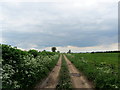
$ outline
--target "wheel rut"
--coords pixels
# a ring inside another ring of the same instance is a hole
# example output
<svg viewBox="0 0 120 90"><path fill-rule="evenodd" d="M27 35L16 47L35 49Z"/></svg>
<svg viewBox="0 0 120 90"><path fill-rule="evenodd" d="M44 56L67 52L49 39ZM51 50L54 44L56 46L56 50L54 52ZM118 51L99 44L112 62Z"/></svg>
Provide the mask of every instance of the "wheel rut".
<svg viewBox="0 0 120 90"><path fill-rule="evenodd" d="M41 83L41 82L36 85L34 89L37 90L48 88L52 88L55 89L58 81L59 73L61 68L62 56L61 54L60 57L57 63L57 64L50 73L48 77Z"/></svg>
<svg viewBox="0 0 120 90"><path fill-rule="evenodd" d="M64 54L64 57L67 63L68 69L69 70L72 83L73 87L76 88L85 88L85 90L87 89L88 90L93 90L94 87L90 81L88 81L86 77L69 61L71 60L68 60L68 59Z"/></svg>

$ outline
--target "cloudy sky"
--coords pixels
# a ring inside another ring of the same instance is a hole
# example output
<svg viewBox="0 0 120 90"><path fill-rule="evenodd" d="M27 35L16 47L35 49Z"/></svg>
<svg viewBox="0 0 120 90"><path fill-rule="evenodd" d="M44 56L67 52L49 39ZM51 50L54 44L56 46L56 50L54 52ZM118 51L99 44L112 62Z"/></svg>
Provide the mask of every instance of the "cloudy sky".
<svg viewBox="0 0 120 90"><path fill-rule="evenodd" d="M62 52L66 52L70 49L74 52L92 51L111 50L117 50L118 46L118 0L34 0L34 3L32 0L26 1L28 0L10 0L12 1L6 0L1 0L0 3L0 28L1 34L0 43L7 44L14 46L16 46L19 48L27 50L29 49L48 50L53 46L57 47L58 50Z"/></svg>

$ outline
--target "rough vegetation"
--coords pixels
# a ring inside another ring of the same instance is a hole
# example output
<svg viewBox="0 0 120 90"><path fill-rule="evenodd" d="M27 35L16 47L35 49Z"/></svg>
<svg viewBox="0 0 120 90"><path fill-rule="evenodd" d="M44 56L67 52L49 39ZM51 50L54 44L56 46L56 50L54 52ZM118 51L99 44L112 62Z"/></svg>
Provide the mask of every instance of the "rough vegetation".
<svg viewBox="0 0 120 90"><path fill-rule="evenodd" d="M19 49L15 48L17 47L13 47L6 45L0 45L1 48L2 46L2 58L0 58L0 60L2 63L2 88L5 89L21 89L19 88L25 89L30 88L39 80L41 80L47 76L49 72L50 72L57 62L59 55L57 53L45 52L38 52L34 50L28 51L23 51Z"/></svg>
<svg viewBox="0 0 120 90"><path fill-rule="evenodd" d="M23 89L21 90L27 89L27 90L32 88L38 81L40 81L48 76L48 74L55 66L58 60L59 56L59 52L55 52L56 48L54 48L53 52L48 52L44 50L45 51L40 52L36 50L22 51L24 50L17 49L17 47L13 47L9 45L0 44L0 52L1 54L0 59L0 66L2 67L0 70L3 73L1 74L0 72L0 79L2 79L2 88L5 89ZM69 51L71 53L67 53L66 55L69 60L74 64L76 68L82 72L88 79L94 83L96 89L100 89L102 88L111 90L120 88L120 77L119 69L120 71L118 56L119 58L119 52L107 52L101 53L103 52L91 53L72 53ZM61 69L59 75L59 80L56 88L59 90L67 89L67 90L72 88L72 84L70 78L69 71L63 56L62 57L62 64ZM1 49L2 49L2 53L1 53Z"/></svg>

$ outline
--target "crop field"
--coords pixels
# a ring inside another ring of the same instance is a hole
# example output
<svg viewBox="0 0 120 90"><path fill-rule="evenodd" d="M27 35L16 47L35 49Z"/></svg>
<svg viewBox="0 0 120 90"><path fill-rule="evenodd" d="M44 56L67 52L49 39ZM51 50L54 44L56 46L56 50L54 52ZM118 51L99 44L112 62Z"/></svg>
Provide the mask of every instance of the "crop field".
<svg viewBox="0 0 120 90"><path fill-rule="evenodd" d="M93 81L93 82L95 86L95 88L119 88L120 86L120 78L117 76L119 76L119 72L120 68L118 64L118 58L119 54L117 53L92 53L94 54L90 53L82 53L78 54L67 54L67 56L71 61L79 70L83 72L85 76L87 76L88 79L92 81Z"/></svg>
<svg viewBox="0 0 120 90"><path fill-rule="evenodd" d="M110 90L117 89L120 87L120 83L119 72L120 68L118 64L118 61L119 53L65 53L43 51L41 52L34 50L24 51L11 46L2 44L0 46L2 49L2 55L0 58L0 62L2 66L1 70L2 74L0 78L2 79L2 90L7 89L11 90L13 89L32 90L42 88L55 88L58 90L71 90L74 88L91 88L91 90L104 88L105 89Z"/></svg>

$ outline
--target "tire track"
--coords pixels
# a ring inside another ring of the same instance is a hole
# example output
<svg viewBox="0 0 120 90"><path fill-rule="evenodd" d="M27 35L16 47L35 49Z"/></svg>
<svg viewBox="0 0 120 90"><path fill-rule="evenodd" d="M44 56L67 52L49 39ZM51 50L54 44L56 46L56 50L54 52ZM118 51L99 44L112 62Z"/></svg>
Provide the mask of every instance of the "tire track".
<svg viewBox="0 0 120 90"><path fill-rule="evenodd" d="M59 73L61 68L62 56L61 54L57 64L53 69L49 75L46 79L46 80L41 83L43 84L39 83L40 84L36 85L35 90L38 90L47 88L51 88L55 89L58 81Z"/></svg>
<svg viewBox="0 0 120 90"><path fill-rule="evenodd" d="M71 80L74 88L82 88L80 89L85 88L89 90L94 90L91 88L95 87L91 84L92 83L88 81L85 76L82 75L82 73L80 73L76 67L70 62L70 59L69 61L65 55L64 56L64 57L67 63L68 69L70 73Z"/></svg>

